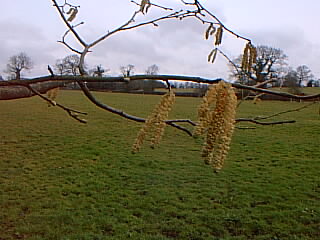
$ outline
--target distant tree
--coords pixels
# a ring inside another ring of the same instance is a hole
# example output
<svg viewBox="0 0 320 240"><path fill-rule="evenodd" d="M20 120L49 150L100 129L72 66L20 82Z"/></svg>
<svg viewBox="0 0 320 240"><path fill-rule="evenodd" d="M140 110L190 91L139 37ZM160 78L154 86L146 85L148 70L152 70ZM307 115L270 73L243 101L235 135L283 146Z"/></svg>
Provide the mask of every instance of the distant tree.
<svg viewBox="0 0 320 240"><path fill-rule="evenodd" d="M17 79L17 80L21 79L21 72L24 70L28 70L32 69L33 65L33 63L31 59L26 53L22 52L9 58L8 64L7 64L5 72L12 76L11 78Z"/></svg>
<svg viewBox="0 0 320 240"><path fill-rule="evenodd" d="M97 82L95 83L87 83L87 86L91 89L101 90L101 89L105 90L109 90L113 88L113 87L117 85L117 83L101 82ZM88 71L89 75L95 77L104 77L106 72L110 71L110 70L105 68L100 64L98 65L97 65Z"/></svg>
<svg viewBox="0 0 320 240"><path fill-rule="evenodd" d="M258 83L262 83L269 80L276 80L280 78L283 73L283 68L286 64L287 57L281 49L279 49L267 46L262 45L257 47L257 51L256 62L252 66L252 70L249 72L241 69L241 64L242 54L234 60L235 65L238 69L234 69L234 66L232 66L231 77L235 78L239 82L245 84L253 85Z"/></svg>
<svg viewBox="0 0 320 240"><path fill-rule="evenodd" d="M126 65L128 66L122 66L120 67L120 71L123 77L128 77L132 75L133 75L135 66L131 64Z"/></svg>
<svg viewBox="0 0 320 240"><path fill-rule="evenodd" d="M159 71L159 67L155 64L154 64L150 66L146 69L145 73L148 75L157 75Z"/></svg>
<svg viewBox="0 0 320 240"><path fill-rule="evenodd" d="M3 81L4 80L2 76L0 74L0 81Z"/></svg>
<svg viewBox="0 0 320 240"><path fill-rule="evenodd" d="M298 74L295 70L291 70L285 75L283 85L284 87L288 87L290 93L297 94L301 94L301 92L299 82Z"/></svg>
<svg viewBox="0 0 320 240"><path fill-rule="evenodd" d="M143 83L143 88L144 92L153 92L155 88L163 88L164 86L163 82L157 81L144 80ZM148 66L146 70L145 69L145 74L148 75L157 75L159 71L159 67L155 64Z"/></svg>
<svg viewBox="0 0 320 240"><path fill-rule="evenodd" d="M103 73L110 71L110 69L106 69L100 64L101 65L97 65L93 68L89 70L89 74L93 76L101 77L105 74Z"/></svg>
<svg viewBox="0 0 320 240"><path fill-rule="evenodd" d="M57 60L55 65L54 67L56 71L57 71L59 75L71 75L75 76L80 75L79 64L80 66L80 58L78 55L74 54L70 55L69 55L62 59ZM86 69L86 64L85 67Z"/></svg>
<svg viewBox="0 0 320 240"><path fill-rule="evenodd" d="M298 66L296 69L298 80L299 86L302 87L304 83L306 83L311 80L312 80L313 76L310 69L305 65L300 65L302 66Z"/></svg>
<svg viewBox="0 0 320 240"><path fill-rule="evenodd" d="M65 65L63 61L63 59L58 59L55 64L54 67L54 68L56 71L57 73L58 71L58 75L67 75L67 71L68 72Z"/></svg>
<svg viewBox="0 0 320 240"><path fill-rule="evenodd" d="M315 82L315 80L310 80L308 81L306 86L309 87L313 87Z"/></svg>

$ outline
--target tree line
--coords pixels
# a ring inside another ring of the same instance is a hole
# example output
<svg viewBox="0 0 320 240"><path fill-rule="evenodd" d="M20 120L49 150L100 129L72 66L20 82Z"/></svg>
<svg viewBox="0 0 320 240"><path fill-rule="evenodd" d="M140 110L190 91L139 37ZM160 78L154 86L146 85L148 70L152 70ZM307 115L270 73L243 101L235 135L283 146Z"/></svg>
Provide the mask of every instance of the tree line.
<svg viewBox="0 0 320 240"><path fill-rule="evenodd" d="M230 71L231 73L230 78L231 78L242 84L251 85L255 85L261 83L269 84L274 87L288 87L292 90L294 94L298 94L299 92L298 88L305 86L310 87L320 87L320 79L316 80L310 69L307 65L301 65L295 68L290 67L287 62L288 58L286 54L280 49L262 45L259 46L257 46L257 54L255 63L252 64L252 68L249 70L241 68L241 62L243 58L243 54L239 56L232 61L230 61Z"/></svg>
<svg viewBox="0 0 320 240"><path fill-rule="evenodd" d="M135 91L142 90L145 92L153 92L155 88L165 88L166 86L163 82L159 81L152 81L147 80L143 81L132 81L128 83L102 82L92 83L88 83L88 87L95 90L107 90L130 91ZM6 68L3 72L8 73L7 80L21 80L23 75L21 74L25 71L29 71L33 68L34 64L31 58L26 53L22 52L9 58ZM52 69L48 64L48 70L52 75L65 76L69 75L72 76L79 76L81 75L79 67L80 63L80 57L75 54L71 54L61 59L57 59ZM90 76L97 77L101 77L108 76L110 69L104 67L100 64L96 65L89 69L88 64L85 63L84 66L85 70L89 73ZM125 77L129 77L133 75L136 67L132 64L127 64L129 65L120 66L119 71L119 75ZM152 64L146 68L145 73L147 75L157 75L159 72L159 68L156 64ZM78 88L77 84L69 84L66 88L76 89ZM1 76L0 74L0 80L4 80Z"/></svg>
<svg viewBox="0 0 320 240"><path fill-rule="evenodd" d="M283 50L267 46L261 45L257 47L257 54L256 61L252 66L250 71L241 68L241 60L244 55L240 55L229 63L230 69L230 79L242 84L253 85L261 83L265 83L275 87L288 87L293 94L301 94L300 88L305 86L308 87L320 87L320 79L316 79L311 70L307 65L301 65L295 68L290 67L287 62L288 58ZM147 81L133 81L128 84L110 83L91 83L89 87L94 89L119 90L129 91L140 90L151 92L156 88L161 88L166 86L158 81ZM24 71L30 71L34 65L32 59L26 53L22 52L10 57L4 71L7 75L7 80L15 79L20 80ZM49 70L52 74L59 75L68 75L77 76L81 75L79 70L80 58L77 54L72 54L56 61L53 67L54 71L49 66ZM107 76L110 69L104 67L100 64L89 69L88 65L84 63L84 67L90 76L100 77ZM130 64L119 67L120 76L129 77L134 74L135 68L134 64ZM188 82L177 83L172 86L179 88L197 88L201 89L205 87L196 83ZM155 63L146 68L145 75L155 75L159 73L159 68ZM68 86L72 88L76 87L76 83ZM0 80L4 80L1 75Z"/></svg>

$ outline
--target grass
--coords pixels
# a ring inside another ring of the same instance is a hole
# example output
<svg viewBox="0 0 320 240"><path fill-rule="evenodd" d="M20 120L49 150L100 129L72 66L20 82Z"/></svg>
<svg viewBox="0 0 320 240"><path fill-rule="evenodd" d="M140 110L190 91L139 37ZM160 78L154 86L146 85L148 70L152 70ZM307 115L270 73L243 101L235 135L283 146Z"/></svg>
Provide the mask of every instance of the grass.
<svg viewBox="0 0 320 240"><path fill-rule="evenodd" d="M301 112L293 112L280 119L297 119L297 124L278 126L260 126L253 130L236 130L231 149L224 169L216 175L209 166L203 164L200 155L201 144L176 129L167 128L164 139L158 148L153 150L145 146L139 154L131 155L130 148L141 125L128 121L96 108L78 92L62 91L57 100L89 113L87 125L80 125L57 108L49 107L37 98L0 102L1 115L0 144L0 239L29 239L33 240L48 239L147 239L154 240L177 239L238 239L265 239L272 240L295 239L308 240L320 238L320 211L319 150L320 130L319 105L315 105ZM160 96L97 93L99 98L115 107L120 107L130 113L146 116ZM240 106L239 117L256 116L298 107L304 103L276 102L264 102L254 105L249 101ZM200 100L196 98L178 98L171 118L195 118L196 107Z"/></svg>
<svg viewBox="0 0 320 240"><path fill-rule="evenodd" d="M305 95L310 95L319 94L320 92L320 88L318 87L304 87L302 88L298 88L301 92L302 93L307 94ZM290 89L286 87L281 88L281 89L277 87L273 88L271 88L271 90L278 91L286 92L290 92Z"/></svg>

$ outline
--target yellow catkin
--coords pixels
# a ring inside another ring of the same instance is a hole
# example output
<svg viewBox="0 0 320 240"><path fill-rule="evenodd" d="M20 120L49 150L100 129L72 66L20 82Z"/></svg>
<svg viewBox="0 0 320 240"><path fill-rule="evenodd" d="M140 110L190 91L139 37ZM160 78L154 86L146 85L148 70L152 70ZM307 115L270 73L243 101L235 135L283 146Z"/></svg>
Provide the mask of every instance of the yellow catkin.
<svg viewBox="0 0 320 240"><path fill-rule="evenodd" d="M242 59L241 67L243 71L250 72L252 69L253 64L257 63L256 62L257 55L257 51L255 47L250 43L247 43L245 48L244 51Z"/></svg>
<svg viewBox="0 0 320 240"><path fill-rule="evenodd" d="M247 71L249 65L250 51L250 44L248 43L244 49L243 56L242 55L242 60L241 67L243 71Z"/></svg>
<svg viewBox="0 0 320 240"><path fill-rule="evenodd" d="M134 144L133 143L132 152L135 152L134 153L139 151L147 135L151 135L151 147L154 147L157 143L158 145L163 135L166 124L165 122L168 118L169 113L173 105L175 100L175 96L174 92L171 91L164 95L163 95L160 102L155 108L148 118L147 118L145 123L139 132Z"/></svg>
<svg viewBox="0 0 320 240"><path fill-rule="evenodd" d="M214 85L210 87L209 88L203 98L202 102L198 108L198 122L197 126L196 126L193 134L194 136L198 136L203 135L208 126L209 122L209 116L211 107L215 105L216 100L217 88L221 85Z"/></svg>
<svg viewBox="0 0 320 240"><path fill-rule="evenodd" d="M230 84L224 82L220 82L216 88L217 92L217 96L216 105L214 109L209 113L210 120L207 132L206 140L202 152L202 156L204 159L205 163L210 164L214 169L218 170L222 168L229 149L230 144L234 128L237 99L235 93Z"/></svg>
<svg viewBox="0 0 320 240"><path fill-rule="evenodd" d="M52 88L54 89L50 89L47 93L48 98L53 101L55 100L58 94L59 90L59 88ZM52 104L48 104L48 106L52 106Z"/></svg>
<svg viewBox="0 0 320 240"><path fill-rule="evenodd" d="M171 110L175 100L175 94L171 91L165 95L163 99L163 103L159 105L158 113L158 117L156 119L155 126L155 131L153 136L151 140L151 147L153 147L158 144L159 144L162 138L166 124L165 121L168 119L169 113Z"/></svg>
<svg viewBox="0 0 320 240"><path fill-rule="evenodd" d="M257 51L256 46L255 48L252 44L250 50L250 55L252 59L253 64L255 64L257 59Z"/></svg>
<svg viewBox="0 0 320 240"><path fill-rule="evenodd" d="M212 50L208 56L208 62L214 63L215 60L217 55L217 48L216 48Z"/></svg>
<svg viewBox="0 0 320 240"><path fill-rule="evenodd" d="M223 32L223 28L221 24L220 27L217 29L215 37L216 37L215 40L215 45L217 46L221 44L222 40Z"/></svg>
<svg viewBox="0 0 320 240"><path fill-rule="evenodd" d="M256 95L258 96L255 96L253 100L253 104L256 104L260 102L262 100L258 97L261 95Z"/></svg>
<svg viewBox="0 0 320 240"><path fill-rule="evenodd" d="M71 12L69 18L68 17L67 21L71 22L75 19L78 12L78 9L76 8L71 8Z"/></svg>
<svg viewBox="0 0 320 240"><path fill-rule="evenodd" d="M143 14L147 13L149 8L150 8L151 5L149 0L142 0L140 4L140 10Z"/></svg>
<svg viewBox="0 0 320 240"><path fill-rule="evenodd" d="M209 25L209 26L206 31L205 34L205 39L207 40L209 37L212 26L213 25Z"/></svg>
<svg viewBox="0 0 320 240"><path fill-rule="evenodd" d="M214 24L210 24L208 28L206 30L205 35L204 35L206 40L208 40L210 36L214 34L216 30L216 28L212 25Z"/></svg>

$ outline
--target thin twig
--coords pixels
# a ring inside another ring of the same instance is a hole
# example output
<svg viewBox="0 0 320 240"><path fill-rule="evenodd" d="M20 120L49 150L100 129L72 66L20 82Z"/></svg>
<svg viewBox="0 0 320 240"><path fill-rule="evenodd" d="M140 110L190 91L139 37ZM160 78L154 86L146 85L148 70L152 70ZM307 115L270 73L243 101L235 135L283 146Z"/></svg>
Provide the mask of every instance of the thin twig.
<svg viewBox="0 0 320 240"><path fill-rule="evenodd" d="M300 111L313 105L317 103L318 102L314 102L310 103L304 106L297 108L289 110L284 111L270 115L271 116L259 117L254 118L254 120L263 120L272 118L278 116L289 113L294 112Z"/></svg>
<svg viewBox="0 0 320 240"><path fill-rule="evenodd" d="M27 88L36 95L40 97L41 98L46 101L53 106L56 106L62 109L68 113L68 115L80 122L82 123L86 123L88 122L84 119L79 118L78 114L85 115L87 115L87 113L72 109L64 106L48 98L33 88L29 85L21 85Z"/></svg>
<svg viewBox="0 0 320 240"><path fill-rule="evenodd" d="M102 103L93 96L90 91L87 87L85 83L81 82L78 82L79 85L81 89L85 95L92 103L101 108L115 114L130 120L137 122L143 123L147 120L143 118L128 114L121 110L113 108L103 103ZM185 122L189 123L192 121L188 120L169 120L164 122L167 124L185 132L192 136L192 133L187 129L178 125L176 122Z"/></svg>
<svg viewBox="0 0 320 240"><path fill-rule="evenodd" d="M236 118L236 123L241 122L249 122L259 125L276 125L283 124L294 123L297 121L293 120L278 121L270 122L261 122L254 119L244 118L238 118L237 120Z"/></svg>
<svg viewBox="0 0 320 240"><path fill-rule="evenodd" d="M64 14L57 3L56 0L52 0L53 4L53 5L57 10L60 16L64 22L73 34L75 37L84 48L85 46L86 48L87 44L81 37L78 33L73 27L67 20L65 16L64 15Z"/></svg>

